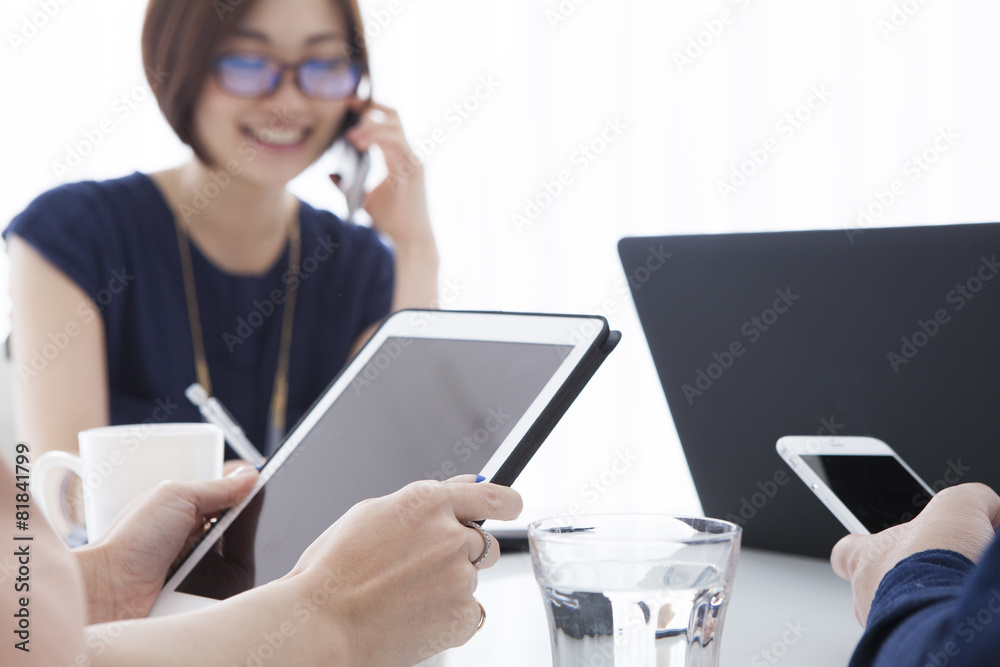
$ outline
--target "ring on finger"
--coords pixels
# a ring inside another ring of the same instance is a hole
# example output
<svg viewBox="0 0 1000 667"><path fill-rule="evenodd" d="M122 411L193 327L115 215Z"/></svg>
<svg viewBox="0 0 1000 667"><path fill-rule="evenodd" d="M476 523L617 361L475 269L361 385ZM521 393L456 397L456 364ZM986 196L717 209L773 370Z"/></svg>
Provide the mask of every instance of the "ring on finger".
<svg viewBox="0 0 1000 667"><path fill-rule="evenodd" d="M478 523L472 521L463 522L463 525L476 530L480 533L484 540L485 546L483 551L479 557L472 562L472 565L478 567L487 557L490 554L492 546L492 538L489 533L482 528ZM485 618L485 611L484 613L484 620Z"/></svg>
<svg viewBox="0 0 1000 667"><path fill-rule="evenodd" d="M474 600L478 606L480 610L480 619L474 633L478 633L482 629L485 624L486 618L486 613L484 607L478 599L474 598Z"/></svg>

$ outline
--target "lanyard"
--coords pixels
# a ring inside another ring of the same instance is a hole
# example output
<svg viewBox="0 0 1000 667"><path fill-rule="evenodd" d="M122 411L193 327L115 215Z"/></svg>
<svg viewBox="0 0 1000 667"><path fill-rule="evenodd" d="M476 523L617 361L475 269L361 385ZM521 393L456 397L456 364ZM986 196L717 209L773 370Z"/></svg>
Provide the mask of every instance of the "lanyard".
<svg viewBox="0 0 1000 667"><path fill-rule="evenodd" d="M273 452L284 433L287 412L289 360L297 289L290 286L297 286L301 253L300 232L297 215L288 225L289 265L289 286L284 305L278 363L275 376L270 405L266 453ZM191 257L191 245L190 236L175 217L175 224L181 261L190 327L195 358L195 367L198 380L209 396L213 396L209 370L206 358Z"/></svg>

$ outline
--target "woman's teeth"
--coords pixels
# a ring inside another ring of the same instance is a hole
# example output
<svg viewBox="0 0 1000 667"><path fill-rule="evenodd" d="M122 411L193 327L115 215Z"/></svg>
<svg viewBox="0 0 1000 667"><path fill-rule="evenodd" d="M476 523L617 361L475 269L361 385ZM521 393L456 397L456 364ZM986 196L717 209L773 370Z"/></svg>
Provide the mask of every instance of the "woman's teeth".
<svg viewBox="0 0 1000 667"><path fill-rule="evenodd" d="M252 133L253 138L258 141L263 143L282 146L293 145L303 140L306 134L306 130L302 129L288 130L274 130L266 128Z"/></svg>

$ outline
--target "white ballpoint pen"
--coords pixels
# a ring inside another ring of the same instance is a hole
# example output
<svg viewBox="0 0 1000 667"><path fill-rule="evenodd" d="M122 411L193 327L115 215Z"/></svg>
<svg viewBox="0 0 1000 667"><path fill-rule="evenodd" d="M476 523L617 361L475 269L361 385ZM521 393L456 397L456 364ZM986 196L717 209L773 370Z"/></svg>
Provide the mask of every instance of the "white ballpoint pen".
<svg viewBox="0 0 1000 667"><path fill-rule="evenodd" d="M236 453L243 459L253 462L259 470L266 460L248 439L242 430L219 400L209 396L203 386L196 382L189 386L185 391L187 398L196 406L207 421L220 427L223 431L225 439Z"/></svg>

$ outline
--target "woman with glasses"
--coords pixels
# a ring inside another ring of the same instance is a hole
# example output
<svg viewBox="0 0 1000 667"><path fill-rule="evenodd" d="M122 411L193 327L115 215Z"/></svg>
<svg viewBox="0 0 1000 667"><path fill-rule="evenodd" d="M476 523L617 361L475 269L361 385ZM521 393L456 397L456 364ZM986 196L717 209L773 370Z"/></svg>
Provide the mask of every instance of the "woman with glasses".
<svg viewBox="0 0 1000 667"><path fill-rule="evenodd" d="M77 450L76 433L105 424L201 420L183 393L195 381L226 405L257 448L269 454L386 314L403 307L431 307L435 301L438 258L427 209L421 165L407 143L396 113L357 94L370 87L367 54L356 0L151 0L142 36L142 53L148 79L167 122L195 154L186 163L160 172L60 186L38 197L6 230L12 273L13 329L10 341L20 437L41 450ZM378 145L387 160L388 178L368 193L364 206L374 221L374 229L351 225L294 197L285 186L322 155L340 137L360 153ZM376 231L392 237L393 252L380 242Z"/></svg>

